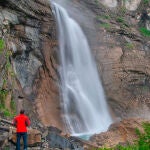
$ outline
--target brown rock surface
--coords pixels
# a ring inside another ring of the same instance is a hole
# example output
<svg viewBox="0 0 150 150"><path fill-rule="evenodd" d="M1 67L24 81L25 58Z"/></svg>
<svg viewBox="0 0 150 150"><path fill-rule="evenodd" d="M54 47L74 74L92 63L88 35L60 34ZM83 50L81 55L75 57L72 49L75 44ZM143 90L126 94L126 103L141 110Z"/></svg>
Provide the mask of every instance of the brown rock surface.
<svg viewBox="0 0 150 150"><path fill-rule="evenodd" d="M150 121L148 121L141 119L136 118L132 119L126 119L121 121L117 123L112 124L107 132L102 132L104 133L97 134L92 137L91 136L91 141L95 143L99 147L104 147L102 146L109 147L113 147L119 144L124 144L131 143L131 144L135 142L138 138L137 133L136 135L136 131L137 127L141 132L143 132L143 128L142 126L143 122L149 122L150 124Z"/></svg>
<svg viewBox="0 0 150 150"><path fill-rule="evenodd" d="M141 25L145 23L141 21L146 19L142 18L143 10L149 11L150 3L144 4L143 0L139 5L138 1L134 1L134 5L138 3L136 11L129 11L125 8L124 1L118 1L118 7L109 9L108 7L104 7L101 2L96 2L89 0L82 0L84 1L79 1L80 5L85 5L94 15L89 14L86 16L92 17L95 23L97 33L93 35L94 29L92 35L89 31L92 27L86 27L85 32L91 44L92 51L97 63L97 65L103 84L108 102L115 115L120 118L132 117L136 117L149 118L150 114L150 76L149 71L150 73L150 55L149 51L150 47L150 38L142 36L139 32ZM85 27L82 23L83 30ZM112 2L111 0L106 2ZM95 15L95 19L93 16Z"/></svg>
<svg viewBox="0 0 150 150"><path fill-rule="evenodd" d="M11 62L13 65L15 80L16 80L13 84L13 86L9 87L13 94L14 99L17 103L17 111L19 111L21 107L25 108L26 112L32 119L33 124L37 122L37 118L46 126L52 125L62 129L62 121L60 115L60 109L58 87L58 76L56 67L58 62L56 57L57 45L55 23L50 6L50 2L47 0L38 0L34 1L26 0L18 0L17 2L13 0L9 0L7 1L3 1L0 7L0 29L6 31L0 34L0 38L4 37L6 45L6 51L9 49L12 53L12 57L10 57ZM5 64L4 60L1 64ZM0 87L2 82L0 81ZM4 72L7 70L3 70Z"/></svg>

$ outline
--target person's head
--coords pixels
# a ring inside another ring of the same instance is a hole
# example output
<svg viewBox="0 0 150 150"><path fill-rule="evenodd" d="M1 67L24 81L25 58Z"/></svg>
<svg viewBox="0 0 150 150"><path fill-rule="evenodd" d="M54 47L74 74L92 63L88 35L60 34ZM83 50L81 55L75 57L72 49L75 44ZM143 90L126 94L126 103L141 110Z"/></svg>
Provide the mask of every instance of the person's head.
<svg viewBox="0 0 150 150"><path fill-rule="evenodd" d="M20 114L24 114L25 110L23 109L21 109L20 112Z"/></svg>

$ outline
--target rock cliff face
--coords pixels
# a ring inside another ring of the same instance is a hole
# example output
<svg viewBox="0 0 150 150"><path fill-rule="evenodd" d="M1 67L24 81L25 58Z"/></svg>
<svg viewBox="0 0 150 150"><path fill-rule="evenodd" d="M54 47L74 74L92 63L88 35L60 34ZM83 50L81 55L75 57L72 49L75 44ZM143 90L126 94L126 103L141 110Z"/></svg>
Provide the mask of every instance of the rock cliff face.
<svg viewBox="0 0 150 150"><path fill-rule="evenodd" d="M91 10L95 17L94 18L97 34L94 41L97 41L97 44L91 45L103 83L108 101L109 105L117 117L122 118L131 117L136 116L145 118L149 118L150 114L150 101L149 97L150 87L150 70L149 66L150 62L149 58L150 56L149 49L150 51L150 32L149 28L150 16L150 9L149 11L150 2L137 0L133 1L117 1L107 0L99 1L84 0L77 2L85 6L90 10ZM93 40L89 33L88 35L89 40ZM143 30L146 30L145 34Z"/></svg>
<svg viewBox="0 0 150 150"><path fill-rule="evenodd" d="M25 107L25 108L29 114L38 114L34 117L38 117L44 125L52 125L56 126L60 128L62 127L60 115L59 99L58 86L58 76L56 66L58 64L56 55L57 45L55 23L50 6L49 1L45 0L38 0L34 1L30 0L17 0L19 1L11 0L8 0L1 2L0 11L0 17L1 39L3 38L5 42L5 52L10 51L11 55L9 57L13 65L13 69L15 73L15 85L10 89L14 92L14 97L18 104L18 109L21 107ZM3 60L0 64L3 65ZM33 121L34 119L32 115Z"/></svg>

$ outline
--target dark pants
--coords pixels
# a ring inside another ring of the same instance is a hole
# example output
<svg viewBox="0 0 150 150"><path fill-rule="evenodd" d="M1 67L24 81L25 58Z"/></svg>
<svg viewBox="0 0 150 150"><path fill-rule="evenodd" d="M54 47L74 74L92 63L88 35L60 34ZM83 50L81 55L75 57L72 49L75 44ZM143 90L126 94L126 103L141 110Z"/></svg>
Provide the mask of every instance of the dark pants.
<svg viewBox="0 0 150 150"><path fill-rule="evenodd" d="M20 141L21 137L23 137L24 149L25 150L27 150L27 132L18 132L17 135L17 141L16 146L16 150L20 150Z"/></svg>

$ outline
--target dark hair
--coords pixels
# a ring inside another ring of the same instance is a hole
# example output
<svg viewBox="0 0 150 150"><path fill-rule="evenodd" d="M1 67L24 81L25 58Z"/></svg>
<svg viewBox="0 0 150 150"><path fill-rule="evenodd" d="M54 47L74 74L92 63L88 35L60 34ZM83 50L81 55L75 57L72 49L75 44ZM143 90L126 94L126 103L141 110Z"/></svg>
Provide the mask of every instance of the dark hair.
<svg viewBox="0 0 150 150"><path fill-rule="evenodd" d="M21 109L20 112L20 114L24 114L25 110L23 109Z"/></svg>

